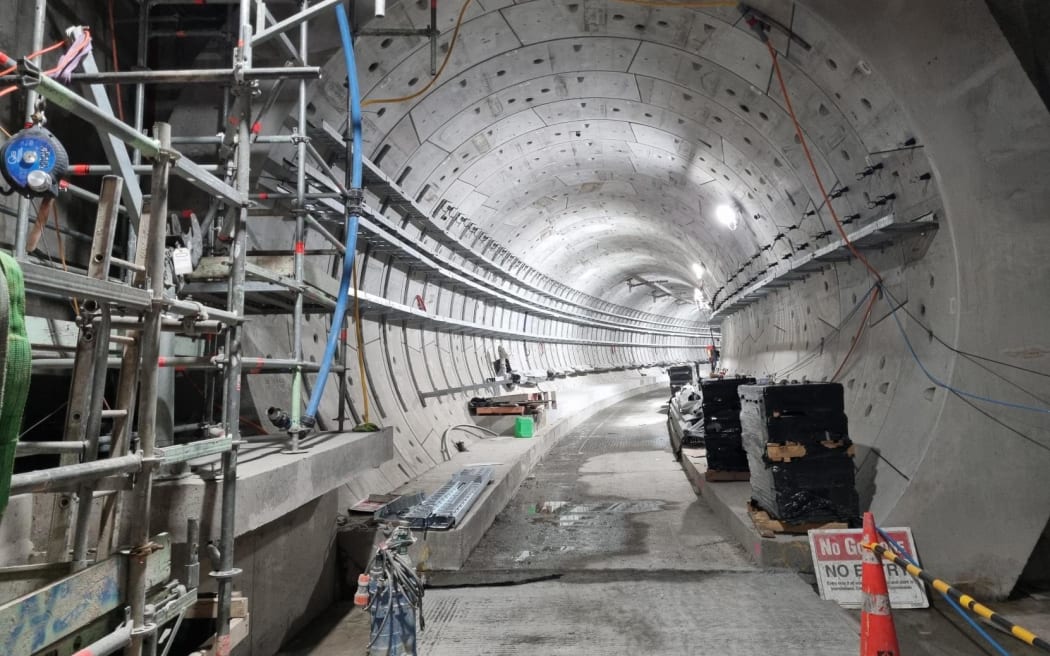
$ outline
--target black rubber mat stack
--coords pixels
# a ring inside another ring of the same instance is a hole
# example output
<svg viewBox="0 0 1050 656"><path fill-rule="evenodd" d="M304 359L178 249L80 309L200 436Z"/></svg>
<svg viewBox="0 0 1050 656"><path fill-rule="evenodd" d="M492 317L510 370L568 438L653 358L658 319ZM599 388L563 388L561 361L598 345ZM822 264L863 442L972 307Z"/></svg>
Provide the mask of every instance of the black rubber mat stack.
<svg viewBox="0 0 1050 656"><path fill-rule="evenodd" d="M739 377L739 378L703 379L700 384L702 399L703 424L702 439L706 450L708 470L731 472L738 471L748 472L748 459L741 442L740 403L737 390L740 386L752 384L756 381L752 378ZM694 434L699 431L690 431L687 435Z"/></svg>
<svg viewBox="0 0 1050 656"><path fill-rule="evenodd" d="M670 386L672 396L676 393L684 386L693 383L694 379L694 369L693 365L677 365L666 368L669 376Z"/></svg>
<svg viewBox="0 0 1050 656"><path fill-rule="evenodd" d="M792 523L813 522L852 521L859 513L850 440L842 386L836 383L805 383L801 384L744 386L740 388L742 439L750 465L753 502L776 519Z"/></svg>

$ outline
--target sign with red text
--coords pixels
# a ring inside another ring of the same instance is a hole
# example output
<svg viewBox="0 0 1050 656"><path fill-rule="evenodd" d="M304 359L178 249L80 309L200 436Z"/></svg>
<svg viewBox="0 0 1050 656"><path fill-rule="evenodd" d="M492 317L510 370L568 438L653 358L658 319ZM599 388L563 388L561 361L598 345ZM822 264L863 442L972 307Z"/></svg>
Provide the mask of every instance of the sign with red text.
<svg viewBox="0 0 1050 656"><path fill-rule="evenodd" d="M862 604L861 576L862 572L862 545L863 531L859 529L821 529L808 531L815 573L822 599L835 601L845 608L860 608ZM929 603L924 586L900 567L892 563L883 561L891 608L929 608ZM913 559L917 559L910 527L882 529L907 552ZM883 546L890 547L885 541L879 541Z"/></svg>

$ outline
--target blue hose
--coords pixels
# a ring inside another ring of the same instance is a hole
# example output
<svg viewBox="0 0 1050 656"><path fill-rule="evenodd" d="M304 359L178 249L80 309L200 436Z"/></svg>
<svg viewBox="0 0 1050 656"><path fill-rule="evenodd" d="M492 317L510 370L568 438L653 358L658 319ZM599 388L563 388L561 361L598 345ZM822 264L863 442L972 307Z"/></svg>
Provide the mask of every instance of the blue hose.
<svg viewBox="0 0 1050 656"><path fill-rule="evenodd" d="M324 354L305 414L303 422L305 426L313 426L336 351L338 341L347 307L355 254L358 229L358 208L348 203L344 258L339 290ZM362 120L360 95L350 27L345 8L339 3L336 10L349 84L348 110L350 126L352 133L352 155L350 189L351 197L361 189L363 173L362 152Z"/></svg>

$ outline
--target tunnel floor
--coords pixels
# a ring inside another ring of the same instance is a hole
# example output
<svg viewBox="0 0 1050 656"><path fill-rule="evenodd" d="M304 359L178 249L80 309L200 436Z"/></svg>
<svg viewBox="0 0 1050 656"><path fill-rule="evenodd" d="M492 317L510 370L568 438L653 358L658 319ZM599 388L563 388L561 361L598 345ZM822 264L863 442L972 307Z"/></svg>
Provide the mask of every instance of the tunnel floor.
<svg viewBox="0 0 1050 656"><path fill-rule="evenodd" d="M794 572L757 569L707 506L693 491L670 450L666 427L666 392L660 391L624 401L588 420L560 440L541 461L498 517L461 571L434 574L425 598L426 628L418 637L421 656L532 655L588 654L844 656L858 653L857 617L817 597L811 582ZM329 656L366 653L367 616L341 604L282 653L291 656ZM897 621L904 655L988 654L941 612L913 611ZM1012 654L1031 653L1011 645Z"/></svg>

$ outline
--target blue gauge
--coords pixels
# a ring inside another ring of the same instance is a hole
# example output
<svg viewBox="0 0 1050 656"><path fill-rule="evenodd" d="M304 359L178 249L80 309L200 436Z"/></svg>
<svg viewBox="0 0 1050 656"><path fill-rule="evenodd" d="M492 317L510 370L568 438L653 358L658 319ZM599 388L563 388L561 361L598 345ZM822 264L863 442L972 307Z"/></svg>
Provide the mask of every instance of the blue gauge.
<svg viewBox="0 0 1050 656"><path fill-rule="evenodd" d="M0 172L8 183L15 191L28 196L56 195L58 191L58 183L66 173L69 165L68 154L63 146L51 132L42 127L34 126L23 130L14 135L0 150Z"/></svg>

